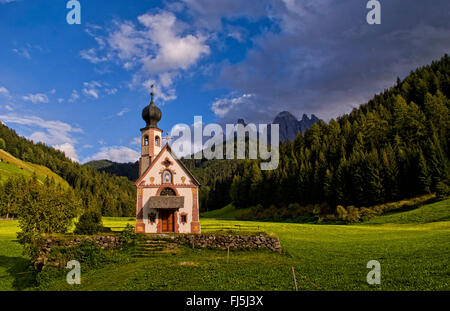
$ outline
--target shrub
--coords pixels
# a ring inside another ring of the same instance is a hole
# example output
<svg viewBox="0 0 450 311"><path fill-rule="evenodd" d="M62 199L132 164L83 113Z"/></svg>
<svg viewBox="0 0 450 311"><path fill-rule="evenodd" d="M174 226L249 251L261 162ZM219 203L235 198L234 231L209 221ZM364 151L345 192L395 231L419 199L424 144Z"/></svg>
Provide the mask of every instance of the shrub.
<svg viewBox="0 0 450 311"><path fill-rule="evenodd" d="M131 224L127 224L123 231L120 234L120 241L121 241L126 244L133 244L136 242L137 236L135 232L135 228Z"/></svg>
<svg viewBox="0 0 450 311"><path fill-rule="evenodd" d="M88 211L81 215L78 222L77 224L76 222L76 228L74 232L76 234L95 234L101 232L103 229L102 223L101 214L95 211Z"/></svg>
<svg viewBox="0 0 450 311"><path fill-rule="evenodd" d="M347 217L347 212L345 208L341 205L339 205L336 207L336 211L338 215L338 218L345 221Z"/></svg>
<svg viewBox="0 0 450 311"><path fill-rule="evenodd" d="M436 194L438 199L443 199L447 198L450 194L450 188L448 185L443 182L438 182L436 186Z"/></svg>
<svg viewBox="0 0 450 311"><path fill-rule="evenodd" d="M348 206L347 209L347 214L346 221L350 222L354 222L358 221L360 217L359 213L359 209L354 206Z"/></svg>

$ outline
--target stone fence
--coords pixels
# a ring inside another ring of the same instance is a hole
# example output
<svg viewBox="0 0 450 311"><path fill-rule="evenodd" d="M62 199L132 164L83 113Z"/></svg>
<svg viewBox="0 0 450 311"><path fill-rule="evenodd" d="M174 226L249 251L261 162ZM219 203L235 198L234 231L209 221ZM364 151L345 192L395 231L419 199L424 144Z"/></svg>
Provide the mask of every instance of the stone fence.
<svg viewBox="0 0 450 311"><path fill-rule="evenodd" d="M43 267L48 265L58 267L64 263L56 262L48 262L48 255L51 249L57 246L73 246L77 245L83 241L87 240L96 242L100 247L101 249L110 248L114 248L122 244L119 236L103 236L98 236L75 237L72 239L60 239L52 237L43 238L41 242L41 249L38 257L33 264L36 270L42 270Z"/></svg>
<svg viewBox="0 0 450 311"><path fill-rule="evenodd" d="M179 244L186 244L194 247L207 248L214 248L225 249L229 247L231 249L267 249L281 253L282 250L280 242L278 238L266 234L248 235L227 235L205 234L197 234L193 235L177 235L172 238Z"/></svg>

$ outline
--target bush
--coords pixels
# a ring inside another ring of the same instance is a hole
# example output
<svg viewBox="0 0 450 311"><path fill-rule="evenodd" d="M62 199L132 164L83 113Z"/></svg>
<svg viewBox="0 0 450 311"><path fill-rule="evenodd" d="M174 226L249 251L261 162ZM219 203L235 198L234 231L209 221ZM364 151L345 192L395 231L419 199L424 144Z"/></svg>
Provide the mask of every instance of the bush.
<svg viewBox="0 0 450 311"><path fill-rule="evenodd" d="M345 208L341 205L339 205L336 207L336 211L338 215L338 218L345 221L347 217L347 212Z"/></svg>
<svg viewBox="0 0 450 311"><path fill-rule="evenodd" d="M88 211L86 212L80 216L78 223L76 223L76 228L74 232L76 234L90 234L88 235L96 234L102 231L103 229L102 223L101 214L95 211Z"/></svg>
<svg viewBox="0 0 450 311"><path fill-rule="evenodd" d="M450 188L448 185L443 182L438 182L436 186L436 194L438 199L443 199L447 198L450 194Z"/></svg>
<svg viewBox="0 0 450 311"><path fill-rule="evenodd" d="M127 224L123 231L120 234L120 241L121 241L125 244L135 244L137 237L134 226Z"/></svg>

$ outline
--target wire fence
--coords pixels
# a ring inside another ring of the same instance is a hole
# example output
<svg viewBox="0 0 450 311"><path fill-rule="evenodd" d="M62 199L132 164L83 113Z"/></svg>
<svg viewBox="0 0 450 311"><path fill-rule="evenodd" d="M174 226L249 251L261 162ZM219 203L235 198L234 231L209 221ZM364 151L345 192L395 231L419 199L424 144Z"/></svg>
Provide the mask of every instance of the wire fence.
<svg viewBox="0 0 450 311"><path fill-rule="evenodd" d="M229 224L203 224L205 225L201 225L202 232L203 231L254 231L261 231L262 227L261 227L257 225L241 225L237 224L233 225Z"/></svg>

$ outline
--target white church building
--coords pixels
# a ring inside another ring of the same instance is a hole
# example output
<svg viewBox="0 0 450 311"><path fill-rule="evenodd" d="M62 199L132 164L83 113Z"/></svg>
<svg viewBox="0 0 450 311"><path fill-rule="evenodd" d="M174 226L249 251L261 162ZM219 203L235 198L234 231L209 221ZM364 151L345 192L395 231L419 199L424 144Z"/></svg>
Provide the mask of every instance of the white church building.
<svg viewBox="0 0 450 311"><path fill-rule="evenodd" d="M184 165L172 152L168 143L162 148L162 131L157 125L161 118L161 110L154 105L152 91L150 104L143 109L142 117L146 123L145 127L141 129L141 156L139 162L139 177L136 183L137 188L136 233L200 233L198 189L200 184Z"/></svg>

